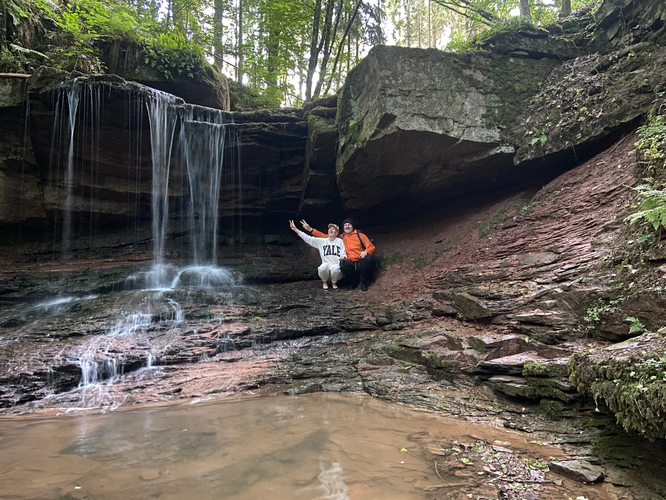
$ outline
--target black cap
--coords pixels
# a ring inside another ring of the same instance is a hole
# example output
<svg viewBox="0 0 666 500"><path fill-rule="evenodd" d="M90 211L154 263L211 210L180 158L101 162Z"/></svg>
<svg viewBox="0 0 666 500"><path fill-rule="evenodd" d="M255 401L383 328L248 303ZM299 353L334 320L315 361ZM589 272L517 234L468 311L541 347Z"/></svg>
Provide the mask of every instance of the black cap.
<svg viewBox="0 0 666 500"><path fill-rule="evenodd" d="M357 223L355 219L351 218L347 218L343 221L343 225L347 223L351 224L354 229L358 228L357 227Z"/></svg>

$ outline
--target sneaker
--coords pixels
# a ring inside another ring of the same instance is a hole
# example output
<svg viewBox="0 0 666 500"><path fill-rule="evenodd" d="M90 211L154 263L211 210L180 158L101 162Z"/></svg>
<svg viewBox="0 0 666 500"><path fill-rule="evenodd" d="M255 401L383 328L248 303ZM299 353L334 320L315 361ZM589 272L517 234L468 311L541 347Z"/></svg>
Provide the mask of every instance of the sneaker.
<svg viewBox="0 0 666 500"><path fill-rule="evenodd" d="M328 282L323 282L323 288L324 290L328 290L329 288L328 284L326 283Z"/></svg>
<svg viewBox="0 0 666 500"><path fill-rule="evenodd" d="M334 282L332 284L332 288L333 290L337 290L340 288L336 285L338 284Z"/></svg>
<svg viewBox="0 0 666 500"><path fill-rule="evenodd" d="M364 293L365 292L368 290L368 286L365 284L361 283L361 289Z"/></svg>

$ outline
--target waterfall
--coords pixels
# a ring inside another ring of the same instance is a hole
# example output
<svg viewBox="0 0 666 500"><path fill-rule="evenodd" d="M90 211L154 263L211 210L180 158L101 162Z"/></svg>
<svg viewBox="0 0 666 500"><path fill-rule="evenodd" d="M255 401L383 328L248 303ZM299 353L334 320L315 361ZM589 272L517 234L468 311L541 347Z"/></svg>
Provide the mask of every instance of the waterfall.
<svg viewBox="0 0 666 500"><path fill-rule="evenodd" d="M218 229L219 195L224 157L224 150L226 135L226 126L222 124L190 121L186 121L182 128L183 145L188 175L190 211L189 215L192 243L193 259L194 265L207 264L215 265L217 245Z"/></svg>
<svg viewBox="0 0 666 500"><path fill-rule="evenodd" d="M145 360L144 366L151 367L159 363L160 352L156 346L179 334L186 317L179 298L188 296L179 293L179 289L197 289L209 294L235 286L235 278L229 270L217 267L218 225L220 206L220 190L225 178L235 183L240 177L239 151L231 145L236 131L224 112L184 104L175 96L151 89L137 92L127 100L128 128L127 143L117 148L128 147L127 164L118 166L127 168L127 193L141 192L141 144L142 116L147 115L151 145L152 175L151 198L151 226L153 241L153 256L151 269L130 277L132 304L122 310L114 325L107 327L104 334L94 336L69 351L67 357L79 365L81 372L79 388L98 387L103 381L119 377L128 366L136 366ZM113 139L102 135L104 84L91 78L74 79L66 90L61 90L57 100L52 158L58 158L58 171L50 174L58 183L54 192L58 195L64 183L65 199L63 203L62 255L68 259L71 255L75 215L82 212L87 201L90 212L90 235L94 232L93 214L99 209L95 199L102 193L98 170L101 144L113 148ZM168 263L167 243L170 218L182 217L186 224L192 257L185 266L176 267ZM240 187L235 184L226 188L231 194L231 213L240 203ZM170 193L172 198L183 196L183 213L170 213ZM127 345L140 346L141 354L130 359L124 354ZM138 228L139 194L128 212L135 212ZM225 163L225 148L233 161ZM71 296L55 300L72 301ZM140 131L134 138L129 130ZM70 128L63 125L67 116ZM184 172L183 180L176 172ZM60 165L66 166L64 176ZM132 202L130 194L127 199L128 205ZM63 110L68 104L68 116Z"/></svg>
<svg viewBox="0 0 666 500"><path fill-rule="evenodd" d="M69 145L65 175L65 203L63 223L62 246L62 254L64 259L68 260L71 256L72 219L73 201L74 161L74 145L77 113L81 90L81 83L79 79L75 78L67 92L67 96L69 115Z"/></svg>
<svg viewBox="0 0 666 500"><path fill-rule="evenodd" d="M62 208L62 224L60 250L63 260L69 260L72 256L72 248L75 231L75 222L79 222L79 226L82 230L87 198L88 220L88 233L91 238L95 229L94 215L95 211L96 190L99 183L98 178L102 137L102 87L82 77L74 79L68 87L59 91L56 105L51 158L51 176L54 177L53 166L54 161L58 161L58 170L54 176L56 187L61 182L60 165L63 161L54 146L60 143L64 126L60 122L67 118L67 154L64 160L64 177L62 181L64 192L64 200ZM63 112L66 101L67 113Z"/></svg>
<svg viewBox="0 0 666 500"><path fill-rule="evenodd" d="M152 223L153 245L153 262L154 286L160 286L166 282L166 270L164 266L165 254L165 247L168 219L168 188L173 142L177 121L177 110L174 104L176 100L175 96L158 91L154 91L147 103L150 128L152 165Z"/></svg>
<svg viewBox="0 0 666 500"><path fill-rule="evenodd" d="M216 269L218 240L220 190L224 176L234 179L240 174L225 166L225 148L234 137L233 124L226 121L224 112L190 105L177 105L172 95L156 92L149 102L153 168L152 201L152 223L154 244L153 267L153 287L168 287L168 271L165 260L165 248L169 214L168 188L171 157L176 150L179 154L181 165L187 173L188 200L187 204L188 212L186 218L191 250L190 268L198 267L200 275L205 270L210 270L213 282L219 281L219 273ZM174 148L174 141L177 136L179 148ZM240 190L237 195L238 199L231 202L240 203ZM179 135L174 134L176 129L180 130ZM238 161L231 161L239 167Z"/></svg>

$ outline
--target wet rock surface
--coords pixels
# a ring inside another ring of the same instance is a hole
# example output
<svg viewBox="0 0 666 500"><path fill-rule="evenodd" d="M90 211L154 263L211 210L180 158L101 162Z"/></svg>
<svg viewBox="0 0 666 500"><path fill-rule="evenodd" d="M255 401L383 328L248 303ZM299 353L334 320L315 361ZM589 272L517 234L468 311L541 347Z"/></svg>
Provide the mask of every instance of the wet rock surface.
<svg viewBox="0 0 666 500"><path fill-rule="evenodd" d="M566 461L554 461L550 462L549 467L553 470L578 481L588 483L594 483L603 480L604 475L600 468L589 463L583 460L568 460Z"/></svg>
<svg viewBox="0 0 666 500"><path fill-rule="evenodd" d="M82 96L75 115L74 145L71 159L74 170L69 188L66 177L69 158L68 90L72 85L72 75L50 68L41 68L30 77L26 92L25 77L1 77L3 94L12 91L2 100L3 118L0 124L5 132L0 145L0 166L7 205L0 209L0 224L9 228L36 229L60 224L67 206L72 209L73 232L77 234L94 233L93 229L115 228L125 224L134 227L150 224L152 167L149 105L156 91L112 74L78 78ZM229 226L243 224L247 231L258 232L286 219L298 212L301 196L308 125L301 109L279 109L244 113L219 113L219 122L229 124L229 140L223 143L223 153L227 167L221 180L219 217ZM185 160L175 146L166 158L171 160L170 179L171 233L181 233L189 194ZM207 127L200 116L213 116L218 111L185 104L183 100L173 96L172 118L194 114L183 127ZM227 238L239 237L232 227L226 227ZM178 142L181 127L176 127L174 142ZM239 164L241 157L243 167L241 176ZM126 244L132 243L128 233Z"/></svg>

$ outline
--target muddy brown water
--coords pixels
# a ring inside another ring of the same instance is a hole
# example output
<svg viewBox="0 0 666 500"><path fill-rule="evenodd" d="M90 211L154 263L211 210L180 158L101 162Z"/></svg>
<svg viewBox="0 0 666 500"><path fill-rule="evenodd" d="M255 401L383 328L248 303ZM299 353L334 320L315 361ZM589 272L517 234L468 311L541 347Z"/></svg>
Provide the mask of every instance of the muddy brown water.
<svg viewBox="0 0 666 500"><path fill-rule="evenodd" d="M488 489L490 478L477 463L446 470L435 470L431 450L457 443L501 442L518 454L548 461L548 455L563 456L561 449L534 445L526 437L494 427L477 425L415 412L365 396L315 394L296 397L267 397L235 401L197 402L127 408L107 413L11 416L0 416L0 498L13 499L93 498L98 499L296 499L454 499L478 498L482 488ZM567 498L610 499L599 486L580 485L548 475L558 483L541 485L541 498Z"/></svg>

